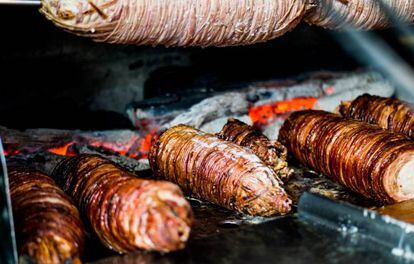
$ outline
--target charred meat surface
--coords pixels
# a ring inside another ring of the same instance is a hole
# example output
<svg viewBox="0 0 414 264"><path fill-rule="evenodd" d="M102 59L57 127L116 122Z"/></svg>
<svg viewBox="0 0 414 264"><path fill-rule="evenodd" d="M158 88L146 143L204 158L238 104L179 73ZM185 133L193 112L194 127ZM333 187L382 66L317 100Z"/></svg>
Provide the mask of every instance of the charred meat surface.
<svg viewBox="0 0 414 264"><path fill-rule="evenodd" d="M190 232L190 227L193 221L193 216L190 205L184 197L179 187L169 182L141 179L100 156L83 154L78 156L67 158L56 167L53 174L58 183L77 203L82 214L86 217L91 228L105 246L120 253L130 252L139 249L167 252L178 250L184 248Z"/></svg>
<svg viewBox="0 0 414 264"><path fill-rule="evenodd" d="M402 133L414 140L414 106L394 98L387 98L376 96L365 94L364 95L360 96L351 102L343 102L340 106L339 111L342 116L377 125L385 129L398 133Z"/></svg>
<svg viewBox="0 0 414 264"><path fill-rule="evenodd" d="M203 199L232 210L252 215L268 216L278 213L284 214L289 212L291 208L291 201L282 186L282 182L278 178L274 171L267 166L250 150L239 146L231 142L219 139L213 135L204 133L192 127L184 125L178 125L167 130L159 136L157 140L153 142L149 155L150 165L157 177L172 181L181 186L185 192L197 198Z"/></svg>
<svg viewBox="0 0 414 264"><path fill-rule="evenodd" d="M18 245L20 257L28 258L31 261L38 263L53 264L58 263L81 263L80 256L83 250L85 234L82 222L80 219L79 213L69 197L64 193L50 177L38 171L21 167L10 167L9 172L10 190Z"/></svg>
<svg viewBox="0 0 414 264"><path fill-rule="evenodd" d="M327 176L351 190L382 204L398 202L414 198L414 142L408 139L404 135L391 133L373 125L345 118L328 112L309 110L293 113L285 122L280 131L279 139L288 149L291 154L304 165Z"/></svg>
<svg viewBox="0 0 414 264"><path fill-rule="evenodd" d="M247 124L237 119L230 118L221 131L217 134L218 138L232 142L240 146L249 148L267 165L275 171L277 175L282 181L286 182L289 177L290 170L286 161L287 155L287 149L280 142L269 140L262 132Z"/></svg>

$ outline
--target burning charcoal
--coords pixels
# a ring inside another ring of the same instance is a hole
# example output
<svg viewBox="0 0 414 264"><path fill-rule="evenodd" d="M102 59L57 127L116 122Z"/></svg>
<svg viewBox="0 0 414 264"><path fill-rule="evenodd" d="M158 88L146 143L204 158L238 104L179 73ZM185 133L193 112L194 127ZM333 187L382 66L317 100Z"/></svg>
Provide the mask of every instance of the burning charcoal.
<svg viewBox="0 0 414 264"><path fill-rule="evenodd" d="M218 133L229 117L247 117L243 121L248 123L252 122L264 130L274 122L285 119L286 115L296 110L311 109L316 108L326 110L334 105L342 98L349 98L349 94L355 97L366 92L373 92L379 95L388 95L394 93L394 88L387 83L382 76L374 72L365 72L344 74L344 73L319 72L305 75L300 78L280 81L274 80L263 82L254 82L245 87L241 87L235 91L218 94L214 93L206 93L202 96L211 96L203 100L199 94L190 94L177 99L171 104L161 104L156 101L152 104L147 102L134 103L129 106L127 113L135 127L148 132L157 130L161 128L166 129L179 124L186 124L211 133ZM273 138L277 138L277 132L267 135Z"/></svg>
<svg viewBox="0 0 414 264"><path fill-rule="evenodd" d="M56 168L53 174L57 182L74 200L78 205L82 214L86 217L91 228L105 246L120 253L130 252L140 249L168 252L184 248L189 235L192 222L192 212L190 206L177 186L168 182L140 179L111 162L96 155L89 155L83 154L75 157L70 157L61 162Z"/></svg>
<svg viewBox="0 0 414 264"><path fill-rule="evenodd" d="M151 167L157 177L175 182L181 186L185 192L197 198L201 198L229 209L250 215L269 216L277 213L286 214L291 210L291 201L282 187L282 183L273 170L268 167L250 150L239 146L231 142L221 140L214 136L185 125L179 125L165 131L152 145L149 157Z"/></svg>
<svg viewBox="0 0 414 264"><path fill-rule="evenodd" d="M238 115L246 112L248 108L248 103L246 99L246 95L243 93L233 92L229 92L206 99L199 103L191 107L189 110L173 119L172 121L168 123L163 126L165 128L169 128L176 125L181 124L192 126L199 128L204 124L211 121L222 117L226 117L230 115Z"/></svg>
<svg viewBox="0 0 414 264"><path fill-rule="evenodd" d="M123 156L139 160L146 160L150 146L152 136L157 132L155 131L115 130L89 132L52 129L34 129L23 131L23 132L0 127L0 135L3 139L5 143L5 148L6 156L11 157L20 155L30 155L38 153L48 152L63 156L73 156L83 152L85 150L93 150L98 152L118 156Z"/></svg>
<svg viewBox="0 0 414 264"><path fill-rule="evenodd" d="M84 146L79 149L79 153L86 154L99 155L106 159L107 159L119 165L124 168L130 172L134 173L138 173L150 169L148 159L137 159L131 158L127 156L116 154L112 153L114 152L104 153L104 152L88 146Z"/></svg>
<svg viewBox="0 0 414 264"><path fill-rule="evenodd" d="M373 199L379 203L394 203L414 198L414 190L412 180L412 172L414 168L414 142L403 135L388 132L376 126L349 119L323 111L308 110L294 113L286 121L279 133L279 139L296 159L309 168L325 175L367 198Z"/></svg>
<svg viewBox="0 0 414 264"><path fill-rule="evenodd" d="M414 106L397 99L380 97L367 94L360 96L351 102L343 102L340 107L339 111L342 116L377 125L385 129L398 133L402 133L413 139L414 139Z"/></svg>
<svg viewBox="0 0 414 264"><path fill-rule="evenodd" d="M19 245L19 254L37 263L80 263L80 256L83 250L84 244L85 234L81 220L78 211L70 199L56 184L51 178L40 172L25 168L11 167L9 171L10 191L18 245Z"/></svg>
<svg viewBox="0 0 414 264"><path fill-rule="evenodd" d="M365 93L370 93L374 95L386 96L387 97L393 96L395 92L395 88L388 83L384 81L384 83L375 83L362 86L358 85L356 88L342 92L326 96L319 99L315 106L315 109L318 109L331 112L335 112L338 111L338 106L342 100L343 101L352 100Z"/></svg>
<svg viewBox="0 0 414 264"><path fill-rule="evenodd" d="M267 126L271 126L275 122L277 123L286 118L286 115L294 111L310 109L318 109L328 111L334 111L341 100L353 99L360 95L368 92L382 96L390 96L394 94L395 88L380 75L373 72L364 72L357 74L346 74L337 76L330 74L326 74L323 80L320 75L315 75L316 80L312 79L305 81L303 84L292 86L287 90L284 87L285 92L278 94L274 93L272 97L268 98L263 98L250 107L249 112L249 116L255 125L261 127L263 131L267 130ZM267 134L272 139L277 137L277 130L273 130L276 132ZM307 92L301 90L307 90Z"/></svg>
<svg viewBox="0 0 414 264"><path fill-rule="evenodd" d="M256 83L249 86L247 96L250 97L254 96L258 99L251 103L255 106L262 105L282 101L287 101L292 100L296 98L317 98L322 96L326 93L322 89L323 80L307 80L300 83L296 82L296 83L281 87L269 85L273 82L265 83Z"/></svg>
<svg viewBox="0 0 414 264"><path fill-rule="evenodd" d="M246 2L242 1L212 0L202 2L195 0L173 0L158 2L143 0L136 0L125 2L118 0L91 1L83 0L73 2L69 0L45 0L41 9L42 13L57 26L78 35L89 37L96 41L102 42L144 45L187 46L223 46L246 45L269 40L278 37L291 30L300 22L307 9L305 0L288 0L256 1Z"/></svg>
<svg viewBox="0 0 414 264"><path fill-rule="evenodd" d="M341 29L348 25L359 29L375 29L384 28L390 26L390 20L386 12L381 5L381 1L375 0L312 0L312 4L315 6L305 19L308 23L320 26L326 28L337 29ZM414 21L413 9L414 1L410 0L394 0L392 1L383 1L384 5L389 8L396 17L396 19L411 23Z"/></svg>
<svg viewBox="0 0 414 264"><path fill-rule="evenodd" d="M288 100L274 102L268 103L270 104L257 105L249 109L249 115L254 124L262 127L268 125L273 122L289 113L300 110L307 109L313 109L315 106L318 98L314 97L304 97L300 98L296 98Z"/></svg>
<svg viewBox="0 0 414 264"><path fill-rule="evenodd" d="M274 170L277 175L282 181L286 181L289 177L290 171L287 165L286 159L287 157L287 149L277 141L271 141L258 130L236 119L229 119L227 123L220 132L217 134L218 138L232 142L236 144L250 149L267 165Z"/></svg>

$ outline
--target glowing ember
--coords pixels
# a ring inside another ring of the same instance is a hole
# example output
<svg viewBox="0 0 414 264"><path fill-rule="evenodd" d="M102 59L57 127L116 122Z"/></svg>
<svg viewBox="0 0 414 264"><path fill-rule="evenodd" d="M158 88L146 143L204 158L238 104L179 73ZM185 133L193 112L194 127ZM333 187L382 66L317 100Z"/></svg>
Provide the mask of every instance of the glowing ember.
<svg viewBox="0 0 414 264"><path fill-rule="evenodd" d="M268 104L257 106L251 107L249 110L249 115L254 124L261 124L265 125L270 123L273 120L279 116L295 111L314 108L318 98L312 97L308 97L306 98L295 98L290 100L274 102Z"/></svg>
<svg viewBox="0 0 414 264"><path fill-rule="evenodd" d="M131 157L131 154L135 153L138 147L137 142L141 141L141 136L137 135L135 135L130 137L125 140L114 141L98 140L95 139L90 141L87 145L95 148L99 148L108 151L116 153L122 156L126 156Z"/></svg>
<svg viewBox="0 0 414 264"><path fill-rule="evenodd" d="M153 129L150 133L149 132L141 142L140 147L140 152L142 153L141 158L143 159L148 157L148 153L149 153L151 147L151 143L154 136L155 135L157 134L157 130L155 129Z"/></svg>
<svg viewBox="0 0 414 264"><path fill-rule="evenodd" d="M22 152L18 149L18 145L16 144L5 144L4 147L4 153L6 157L8 156L12 156L20 154Z"/></svg>
<svg viewBox="0 0 414 264"><path fill-rule="evenodd" d="M78 150L82 150L82 146L86 146L100 152L110 153L114 155L124 156L136 159L146 159L148 155L151 145L151 140L158 130L154 129L146 135L132 134L128 133L128 137L120 138L89 137L84 137L82 140L74 141L58 147L48 149L49 152L59 155L66 156L72 156L78 154Z"/></svg>
<svg viewBox="0 0 414 264"><path fill-rule="evenodd" d="M72 147L74 143L72 142L70 142L60 147L52 148L48 149L49 152L59 155L64 156L75 156L76 154L75 152L71 150L71 145Z"/></svg>

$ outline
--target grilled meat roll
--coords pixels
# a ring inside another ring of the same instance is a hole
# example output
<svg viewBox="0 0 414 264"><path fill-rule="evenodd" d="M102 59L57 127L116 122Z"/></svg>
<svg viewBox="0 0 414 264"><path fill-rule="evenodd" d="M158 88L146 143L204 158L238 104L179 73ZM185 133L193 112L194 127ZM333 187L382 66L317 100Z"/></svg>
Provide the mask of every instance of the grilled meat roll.
<svg viewBox="0 0 414 264"><path fill-rule="evenodd" d="M342 116L377 125L393 132L402 133L414 140L414 106L397 99L374 96L365 93L364 95L360 96L351 102L344 102L339 106L339 111Z"/></svg>
<svg viewBox="0 0 414 264"><path fill-rule="evenodd" d="M268 167L250 150L239 146L231 142L221 140L214 136L185 125L178 125L167 130L159 136L157 140L153 142L149 155L150 165L156 176L176 183L182 187L185 192L194 196L242 213L253 215L269 216L278 213L284 214L289 212L291 208L291 201L285 192L280 181L274 171Z"/></svg>
<svg viewBox="0 0 414 264"><path fill-rule="evenodd" d="M291 154L304 165L331 178L345 186L349 189L364 196L375 200L380 203L394 203L414 198L414 142L408 139L404 135L391 133L373 125L364 123L322 111L308 110L293 113L285 122L280 131L279 138L280 142L286 146Z"/></svg>
<svg viewBox="0 0 414 264"><path fill-rule="evenodd" d="M382 3L392 12L396 19L406 23L412 23L414 20L414 0L388 0L384 1L374 0L310 0L309 4L315 7L308 14L305 19L308 23L326 28L335 29L342 29L347 26L351 26L360 29L366 30L384 28L391 26L391 21L385 9L383 8Z"/></svg>
<svg viewBox="0 0 414 264"><path fill-rule="evenodd" d="M53 174L59 184L74 200L78 205L82 214L86 217L91 228L105 246L120 253L130 252L138 249L153 250L167 252L184 248L190 232L190 227L193 221L191 208L178 186L168 182L140 179L109 161L96 155L83 155L67 158L56 167Z"/></svg>
<svg viewBox="0 0 414 264"><path fill-rule="evenodd" d="M51 178L41 172L26 168L11 167L9 171L10 190L19 254L22 257L27 257L36 263L48 264L63 263L81 263L80 258L84 245L84 239L85 235L83 225L80 219L79 213L69 197L63 192Z"/></svg>
<svg viewBox="0 0 414 264"><path fill-rule="evenodd" d="M96 41L103 42L143 45L188 46L225 46L244 45L262 42L278 37L291 30L301 21L307 9L306 0L182 0L171 0L165 1L141 0L42 0L42 7L40 11L57 26L78 35L89 37Z"/></svg>
<svg viewBox="0 0 414 264"><path fill-rule="evenodd" d="M279 141L271 141L264 135L260 131L249 125L248 125L241 121L236 119L230 118L223 128L217 135L218 138L233 142L237 145L249 148L267 165L275 171L277 175L282 181L286 181L288 179L290 172L286 161L287 155L287 149Z"/></svg>

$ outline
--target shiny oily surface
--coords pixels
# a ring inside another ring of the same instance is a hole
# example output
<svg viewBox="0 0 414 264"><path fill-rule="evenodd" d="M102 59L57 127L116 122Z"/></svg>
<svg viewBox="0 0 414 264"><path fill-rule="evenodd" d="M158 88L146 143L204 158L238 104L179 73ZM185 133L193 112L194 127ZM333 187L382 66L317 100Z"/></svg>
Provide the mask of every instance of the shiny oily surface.
<svg viewBox="0 0 414 264"><path fill-rule="evenodd" d="M374 200L381 204L386 204L398 202L414 198L412 190L413 174L407 175L405 168L410 165L414 159L414 142L401 134L391 133L373 125L349 119L330 113L322 111L308 110L293 113L285 122L279 133L279 139L289 150L292 155L305 166L320 173L345 186L349 189L366 197ZM404 180L405 186L401 185ZM407 181L407 177L411 179Z"/></svg>
<svg viewBox="0 0 414 264"><path fill-rule="evenodd" d="M269 140L262 132L247 124L239 120L232 118L230 118L220 132L217 134L218 138L232 142L240 146L245 147L250 149L267 165L274 170L278 177L283 181L287 181L291 172L286 161L287 157L287 149L280 142Z"/></svg>
<svg viewBox="0 0 414 264"><path fill-rule="evenodd" d="M79 213L69 197L64 193L50 177L38 171L21 167L13 167L9 169L10 191L16 232L20 258L24 258L37 263L51 264L60 263L81 263L80 258L84 247L85 233Z"/></svg>
<svg viewBox="0 0 414 264"><path fill-rule="evenodd" d="M383 128L393 132L405 134L412 139L414 139L414 106L398 99L375 96L365 94L350 102L343 102L340 106L339 110L342 116L377 125Z"/></svg>
<svg viewBox="0 0 414 264"><path fill-rule="evenodd" d="M73 198L90 227L104 245L111 249L120 253L135 251L140 249L167 252L178 250L184 248L189 235L193 218L191 207L177 186L168 182L142 179L111 162L97 155L90 155L85 154L68 158L61 162L54 171L53 175L60 186Z"/></svg>
<svg viewBox="0 0 414 264"><path fill-rule="evenodd" d="M163 255L138 252L122 256L107 257L91 262L95 264L131 264L135 263L150 264L160 263L171 264L204 263L208 264L223 263L276 263L297 263L301 264L316 263L371 263L374 258L376 263L407 263L402 259L392 255L390 251L355 234L349 235L329 230L322 230L301 222L294 215L281 217L256 225L217 225L209 235L196 237L192 239L185 250L171 254ZM209 215L209 219L214 223L215 217ZM196 216L198 219L198 209L194 208Z"/></svg>
<svg viewBox="0 0 414 264"><path fill-rule="evenodd" d="M231 142L219 139L215 136L185 125L178 125L167 130L160 135L158 139L153 142L149 157L150 165L156 177L177 183L186 193L194 197L199 198L238 212L251 215L268 216L276 214L287 214L291 208L291 201L283 188L283 184L278 178L274 171L267 166L250 150L239 146Z"/></svg>

